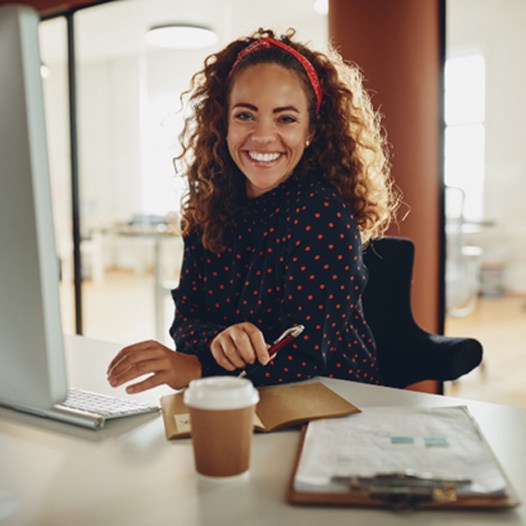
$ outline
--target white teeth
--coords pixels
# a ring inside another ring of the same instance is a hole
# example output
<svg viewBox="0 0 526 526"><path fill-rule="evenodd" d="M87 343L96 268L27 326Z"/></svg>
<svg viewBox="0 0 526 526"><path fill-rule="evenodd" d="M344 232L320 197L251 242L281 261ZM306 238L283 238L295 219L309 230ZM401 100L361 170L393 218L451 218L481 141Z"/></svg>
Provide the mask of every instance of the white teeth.
<svg viewBox="0 0 526 526"><path fill-rule="evenodd" d="M266 153L252 152L248 152L248 154L252 160L259 162L271 162L277 160L280 155L280 153Z"/></svg>

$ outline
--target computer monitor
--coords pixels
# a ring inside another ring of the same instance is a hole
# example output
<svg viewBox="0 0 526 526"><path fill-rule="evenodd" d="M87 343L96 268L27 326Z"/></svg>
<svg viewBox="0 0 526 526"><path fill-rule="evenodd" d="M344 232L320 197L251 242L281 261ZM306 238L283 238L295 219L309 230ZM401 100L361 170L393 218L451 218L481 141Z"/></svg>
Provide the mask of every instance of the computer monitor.
<svg viewBox="0 0 526 526"><path fill-rule="evenodd" d="M43 90L40 72L41 65L38 35L39 15L31 8L12 4L0 7L0 274L0 404L39 414L67 397L67 385L59 297L59 268L55 245L44 111Z"/></svg>

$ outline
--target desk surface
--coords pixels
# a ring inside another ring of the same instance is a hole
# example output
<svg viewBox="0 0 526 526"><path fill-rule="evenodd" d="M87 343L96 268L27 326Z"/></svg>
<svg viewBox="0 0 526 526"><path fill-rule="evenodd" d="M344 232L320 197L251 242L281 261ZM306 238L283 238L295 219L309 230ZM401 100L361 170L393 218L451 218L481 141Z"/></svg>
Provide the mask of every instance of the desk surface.
<svg viewBox="0 0 526 526"><path fill-rule="evenodd" d="M251 472L246 479L233 482L209 482L195 476L191 440L166 441L161 416L141 416L108 423L104 430L95 432L18 413L0 408L0 524L17 525L156 525L274 525L347 524L388 525L435 525L526 524L526 409L469 401L347 382L323 379L331 388L360 407L403 405L414 406L457 405L465 402L476 419L523 504L512 511L441 511L404 513L380 510L322 507L298 507L287 504L285 494L299 435L297 430L255 435ZM105 367L120 345L69 336L66 341L68 352L68 369L72 386L112 393L105 380ZM140 396L151 401L166 393L167 389L160 388Z"/></svg>

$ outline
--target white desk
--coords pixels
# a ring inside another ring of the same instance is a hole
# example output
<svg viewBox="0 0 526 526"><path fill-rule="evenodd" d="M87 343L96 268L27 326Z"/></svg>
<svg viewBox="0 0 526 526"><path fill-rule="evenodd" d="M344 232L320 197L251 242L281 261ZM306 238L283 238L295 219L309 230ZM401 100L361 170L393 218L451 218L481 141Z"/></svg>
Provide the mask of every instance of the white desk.
<svg viewBox="0 0 526 526"><path fill-rule="evenodd" d="M212 483L201 480L194 474L191 440L166 441L161 416L143 416L108 423L104 430L95 432L0 409L0 525L96 526L173 525L189 526L300 525L401 525L522 525L526 523L526 410L478 402L467 402L523 503L520 507L506 512L472 511L397 512L362 509L322 507L297 507L286 504L285 495L298 437L297 430L255 435L251 473L247 480L227 483ZM112 392L105 382L105 366L120 346L77 337L67 338L71 384L80 387ZM323 380L334 390L362 408L381 405L456 405L460 400L339 381ZM159 389L142 397L156 399L167 391Z"/></svg>

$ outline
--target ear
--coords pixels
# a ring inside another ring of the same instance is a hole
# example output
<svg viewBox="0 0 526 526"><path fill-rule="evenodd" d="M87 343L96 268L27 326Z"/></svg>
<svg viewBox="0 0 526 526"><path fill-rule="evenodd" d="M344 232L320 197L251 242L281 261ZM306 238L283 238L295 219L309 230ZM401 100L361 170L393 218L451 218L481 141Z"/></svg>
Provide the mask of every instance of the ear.
<svg viewBox="0 0 526 526"><path fill-rule="evenodd" d="M306 148L308 148L312 143L314 139L315 135L314 131L310 131L306 138L305 145Z"/></svg>

